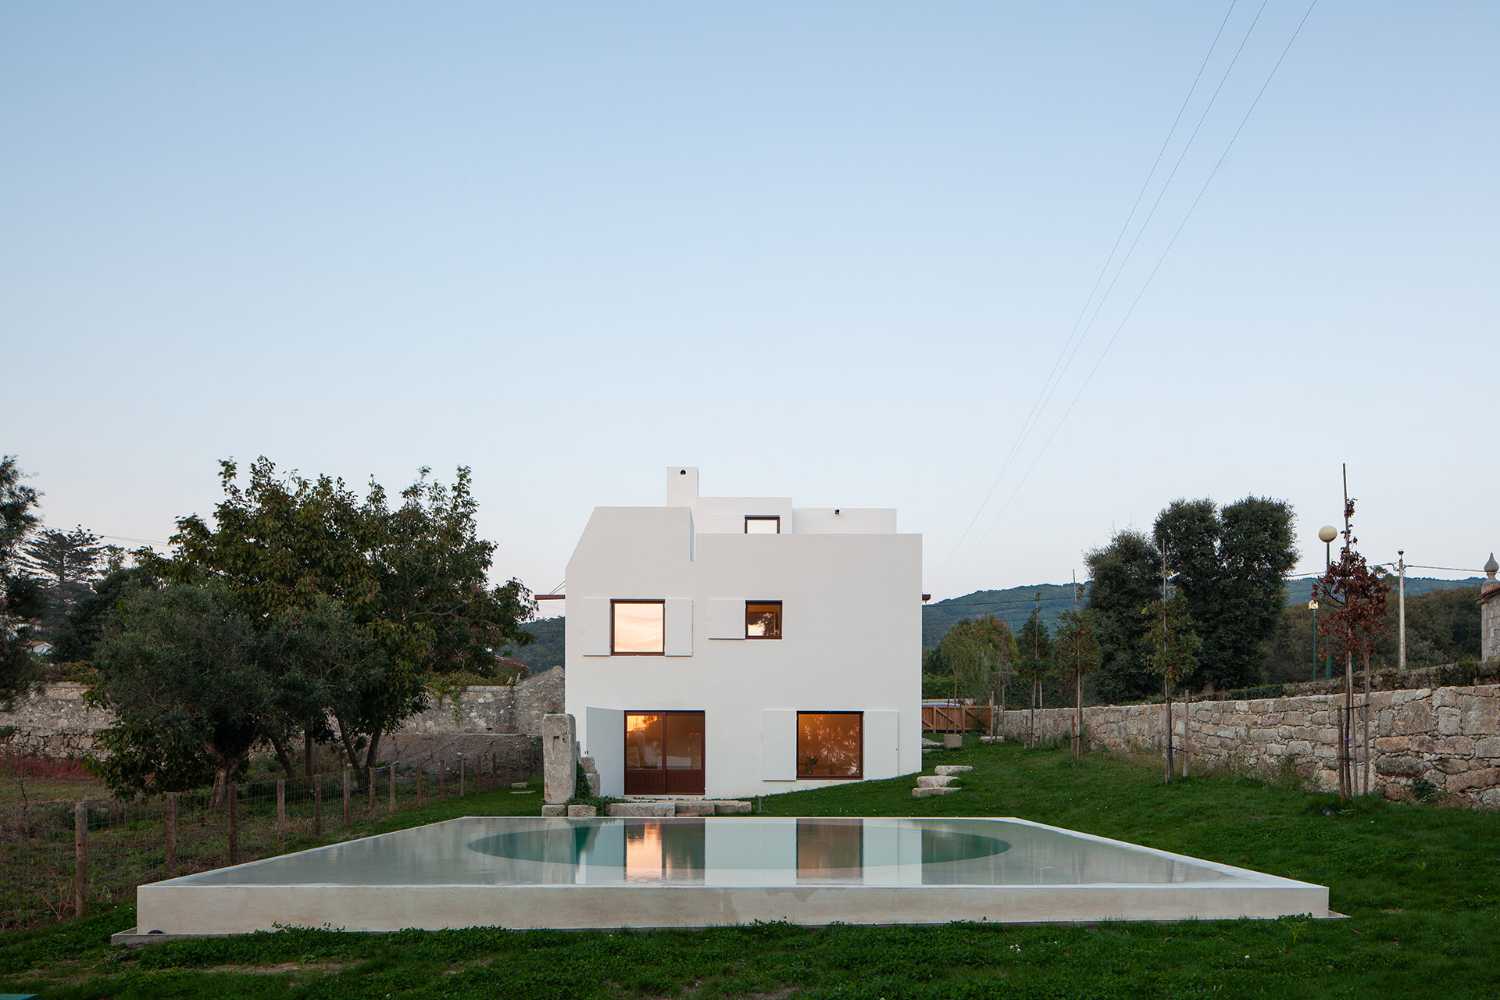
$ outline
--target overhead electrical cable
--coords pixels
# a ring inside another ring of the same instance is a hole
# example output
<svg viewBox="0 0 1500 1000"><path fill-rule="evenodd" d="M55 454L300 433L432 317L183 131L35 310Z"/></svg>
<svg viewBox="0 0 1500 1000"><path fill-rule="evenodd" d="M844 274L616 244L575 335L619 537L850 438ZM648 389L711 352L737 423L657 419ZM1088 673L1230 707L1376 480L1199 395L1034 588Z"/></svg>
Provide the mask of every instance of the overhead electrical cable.
<svg viewBox="0 0 1500 1000"><path fill-rule="evenodd" d="M1037 418L1050 400L1055 390L1054 378L1058 383L1072 360L1072 355L1077 353L1074 342L1095 295L1115 258L1117 251L1132 223L1143 199L1153 180L1181 120L1201 80L1205 69L1218 45L1227 24L1237 4L1237 0L1231 0L1208 48L1198 66L1195 75L1161 144L1150 168L1136 195L1125 220L1116 236L1108 254L1100 269L1060 351L1045 381L1042 389L1023 422L994 480L990 486L973 517L955 544L945 564L951 560L976 523L998 487L1010 465L1034 426ZM1197 125L1201 128L1202 120L1201 116ZM1222 88L1222 78L1218 87ZM1177 171L1174 164L1173 175ZM1063 365L1066 357L1068 365ZM1151 210L1154 215L1155 204ZM1160 195L1156 201L1159 205ZM1194 136L1198 133L1195 127ZM1259 19L1259 11L1255 18ZM1242 40L1240 48L1245 44ZM1191 137L1187 145L1191 145ZM1182 161L1179 156L1178 165Z"/></svg>
<svg viewBox="0 0 1500 1000"><path fill-rule="evenodd" d="M1100 368L1186 226L1235 144L1316 6L1319 0L1311 1L1218 158L1132 301L1061 417L1054 425L1051 432L1002 508L1008 507L1024 486Z"/></svg>

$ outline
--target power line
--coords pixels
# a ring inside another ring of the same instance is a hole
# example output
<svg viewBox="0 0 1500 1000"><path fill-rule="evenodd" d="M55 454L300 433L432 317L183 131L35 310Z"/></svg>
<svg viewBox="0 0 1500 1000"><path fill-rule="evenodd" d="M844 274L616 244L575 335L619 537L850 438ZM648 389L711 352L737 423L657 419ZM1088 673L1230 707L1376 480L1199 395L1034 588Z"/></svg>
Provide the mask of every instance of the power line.
<svg viewBox="0 0 1500 1000"><path fill-rule="evenodd" d="M1005 508L1015 499L1044 455L1106 358L1186 226L1235 144L1317 4L1319 0L1312 0L1211 170L1124 315L1119 322L1061 417L1025 472L1021 481L1006 501Z"/></svg>
<svg viewBox="0 0 1500 1000"><path fill-rule="evenodd" d="M1079 311L1037 398L1024 420L997 474L973 516L944 562L946 568L982 514L1041 413L1050 401L1093 323L1093 319L1080 331L1080 327L1099 287L1108 271L1165 154L1238 1L1231 0L1198 67L1187 92L1120 229ZM1204 120L1201 116L1184 149L1189 148ZM1161 199L1160 193L1141 229L1148 225ZM1121 272L1139 239L1139 231L1120 267ZM1119 277L1118 270L1108 289L1099 301L1101 306ZM1211 107L1225 81L1222 77L1207 107ZM1174 177L1181 160L1181 156L1171 171ZM1232 68L1239 55L1238 49L1228 68ZM1161 191L1171 184L1172 176L1169 176ZM1263 0L1262 11L1268 0ZM1256 22L1261 17L1257 11ZM1242 40L1240 50L1245 46ZM1094 318L1099 314L1096 308Z"/></svg>

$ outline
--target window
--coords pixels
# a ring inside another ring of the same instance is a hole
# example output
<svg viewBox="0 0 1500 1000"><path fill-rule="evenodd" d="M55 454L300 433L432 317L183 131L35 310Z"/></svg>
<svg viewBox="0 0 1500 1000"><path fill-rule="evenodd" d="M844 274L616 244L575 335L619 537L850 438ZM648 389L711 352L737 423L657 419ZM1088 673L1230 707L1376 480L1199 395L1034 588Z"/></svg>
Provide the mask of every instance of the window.
<svg viewBox="0 0 1500 1000"><path fill-rule="evenodd" d="M611 605L611 653L615 655L664 655L665 637L664 600L612 600Z"/></svg>
<svg viewBox="0 0 1500 1000"><path fill-rule="evenodd" d="M799 712L797 716L797 779L857 779L862 777L862 712Z"/></svg>
<svg viewBox="0 0 1500 1000"><path fill-rule="evenodd" d="M782 601L747 601L745 608L745 639L780 639L782 635Z"/></svg>
<svg viewBox="0 0 1500 1000"><path fill-rule="evenodd" d="M780 534L780 517L772 515L747 515L744 520L745 521L744 534Z"/></svg>

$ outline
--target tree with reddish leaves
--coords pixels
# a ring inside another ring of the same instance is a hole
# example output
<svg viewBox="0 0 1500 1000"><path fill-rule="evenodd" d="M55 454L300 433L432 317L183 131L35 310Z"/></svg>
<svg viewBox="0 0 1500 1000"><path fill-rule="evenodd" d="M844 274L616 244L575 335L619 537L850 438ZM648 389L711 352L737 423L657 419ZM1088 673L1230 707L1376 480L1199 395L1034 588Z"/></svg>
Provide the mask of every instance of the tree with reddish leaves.
<svg viewBox="0 0 1500 1000"><path fill-rule="evenodd" d="M1377 640L1384 632L1387 587L1356 548L1358 540L1353 534L1354 500L1348 497L1346 479L1343 542L1339 558L1314 585L1314 596L1322 606L1332 608L1319 621L1319 633L1345 656L1343 706L1339 710L1338 738L1339 742L1338 768L1339 794L1344 799L1370 791L1370 731L1369 708L1371 654ZM1363 775L1356 775L1352 750L1353 722L1353 666L1356 655L1362 660L1365 689L1362 707Z"/></svg>

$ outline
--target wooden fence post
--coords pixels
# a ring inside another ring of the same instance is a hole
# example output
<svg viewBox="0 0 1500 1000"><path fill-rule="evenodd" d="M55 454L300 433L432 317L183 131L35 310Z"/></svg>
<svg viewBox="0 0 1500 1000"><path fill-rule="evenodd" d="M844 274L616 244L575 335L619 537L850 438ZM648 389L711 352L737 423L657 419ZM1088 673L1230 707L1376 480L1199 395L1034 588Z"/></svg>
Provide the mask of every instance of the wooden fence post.
<svg viewBox="0 0 1500 1000"><path fill-rule="evenodd" d="M82 917L86 911L87 861L87 836L88 822L87 803L79 800L75 805L74 813L75 853L75 864L73 886L75 916Z"/></svg>
<svg viewBox="0 0 1500 1000"><path fill-rule="evenodd" d="M285 792L285 778L276 780L276 803L277 815L276 826L279 845L284 840L287 822Z"/></svg>
<svg viewBox="0 0 1500 1000"><path fill-rule="evenodd" d="M343 768L342 777L342 791L343 823L346 830L351 824L351 768L347 765Z"/></svg>
<svg viewBox="0 0 1500 1000"><path fill-rule="evenodd" d="M396 810L396 764L393 760L388 766L388 812L393 814Z"/></svg>
<svg viewBox="0 0 1500 1000"><path fill-rule="evenodd" d="M368 812L373 816L376 802L375 767L367 767L367 806Z"/></svg>
<svg viewBox="0 0 1500 1000"><path fill-rule="evenodd" d="M165 799L164 830L165 850L165 863L166 871L169 876L175 872L176 866L177 800L177 792L166 792Z"/></svg>
<svg viewBox="0 0 1500 1000"><path fill-rule="evenodd" d="M315 835L321 836L323 828L322 807L322 791L321 774L314 776L313 782L314 802L314 829Z"/></svg>
<svg viewBox="0 0 1500 1000"><path fill-rule="evenodd" d="M227 788L228 818L228 845L229 865L238 864L238 827L237 804L237 786L235 782L230 781Z"/></svg>

